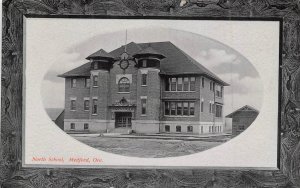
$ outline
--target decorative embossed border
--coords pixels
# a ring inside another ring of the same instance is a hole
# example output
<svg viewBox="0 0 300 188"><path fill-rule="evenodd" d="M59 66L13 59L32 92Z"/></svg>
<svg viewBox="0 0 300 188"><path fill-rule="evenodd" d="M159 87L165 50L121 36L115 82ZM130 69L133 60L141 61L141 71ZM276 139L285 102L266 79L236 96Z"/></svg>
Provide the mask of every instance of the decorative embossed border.
<svg viewBox="0 0 300 188"><path fill-rule="evenodd" d="M295 0L194 0L71 0L3 0L2 53L1 123L0 150L0 187L29 187L126 187L208 187L300 187L300 181L300 67L300 2ZM243 170L199 169L173 170L143 169L60 169L22 168L21 164L22 150L22 101L23 59L23 17L27 15L33 15L37 17L50 16L56 17L73 15L78 16L96 15L125 16L134 16L140 18L147 16L163 16L167 18L171 16L182 17L197 17L216 18L225 17L278 18L283 20L282 51L281 56L282 60L281 73L282 71L281 87L282 95L280 100L281 106L281 114L280 170L275 171Z"/></svg>

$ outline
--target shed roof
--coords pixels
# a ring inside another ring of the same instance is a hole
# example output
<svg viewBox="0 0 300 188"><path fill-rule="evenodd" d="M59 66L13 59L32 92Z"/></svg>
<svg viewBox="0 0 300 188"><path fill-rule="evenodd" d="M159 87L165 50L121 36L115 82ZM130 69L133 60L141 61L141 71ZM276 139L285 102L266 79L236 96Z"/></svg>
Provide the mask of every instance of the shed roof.
<svg viewBox="0 0 300 188"><path fill-rule="evenodd" d="M242 107L227 115L226 118L231 118L235 115L240 112L249 111L251 111L259 113L259 111L253 107L248 105L246 105Z"/></svg>
<svg viewBox="0 0 300 188"><path fill-rule="evenodd" d="M160 74L165 75L189 75L187 74L203 75L210 78L214 80L222 85L227 86L229 85L212 72L206 68L190 56L169 41L164 42L139 43L132 42L126 45L126 52L131 55L133 55L144 50L146 51L150 50L149 47L151 47L151 51L157 53L164 55L166 58L162 59L160 69ZM65 73L58 76L63 77L84 76L88 76L91 66L89 62L83 65ZM108 53L108 54L116 59L121 56L121 55L125 50L125 45L118 48Z"/></svg>

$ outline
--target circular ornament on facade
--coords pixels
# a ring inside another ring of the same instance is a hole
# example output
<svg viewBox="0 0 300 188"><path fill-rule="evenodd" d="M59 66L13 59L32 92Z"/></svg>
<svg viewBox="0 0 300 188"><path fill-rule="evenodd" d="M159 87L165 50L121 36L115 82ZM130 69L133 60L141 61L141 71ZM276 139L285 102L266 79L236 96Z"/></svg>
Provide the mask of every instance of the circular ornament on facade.
<svg viewBox="0 0 300 188"><path fill-rule="evenodd" d="M121 60L119 65L121 69L125 70L126 69L129 67L129 61L125 59L124 59L122 60Z"/></svg>

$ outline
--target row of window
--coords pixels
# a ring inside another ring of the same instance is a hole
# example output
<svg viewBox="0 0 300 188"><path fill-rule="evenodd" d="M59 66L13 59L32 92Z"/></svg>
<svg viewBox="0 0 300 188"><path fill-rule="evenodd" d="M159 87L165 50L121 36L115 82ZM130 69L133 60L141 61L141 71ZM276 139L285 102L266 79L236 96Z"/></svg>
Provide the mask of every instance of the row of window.
<svg viewBox="0 0 300 188"><path fill-rule="evenodd" d="M71 130L75 130L75 123L70 123L70 128ZM89 128L89 124L88 123L84 123L84 130L88 130Z"/></svg>
<svg viewBox="0 0 300 188"><path fill-rule="evenodd" d="M209 126L209 133L217 133L222 132L222 127L220 126ZM182 127L179 125L177 125L176 128L176 132L182 132ZM187 132L193 132L193 126L187 126ZM170 125L165 125L165 132L170 132ZM203 126L201 126L201 133L204 133L203 128Z"/></svg>
<svg viewBox="0 0 300 188"><path fill-rule="evenodd" d="M77 79L76 78L72 78L71 81L71 88L76 88L77 86ZM90 86L90 78L85 78L84 83L84 87L89 88Z"/></svg>
<svg viewBox="0 0 300 188"><path fill-rule="evenodd" d="M163 104L165 104L165 115L178 116L194 116L195 111L195 107L194 102L187 102L171 101L167 101Z"/></svg>
<svg viewBox="0 0 300 188"><path fill-rule="evenodd" d="M130 92L130 82L128 78L124 77L123 77L119 80L118 85L118 91L121 92ZM141 85L143 86L147 86L147 74L142 74L141 81ZM93 77L92 75L93 83L92 81L93 87L99 86L98 85L98 77L99 76L95 75ZM71 88L76 88L77 86L77 80L76 78L72 78L71 81ZM91 83L89 82L91 82L90 78L85 78L85 82L84 86L87 88L89 88Z"/></svg>
<svg viewBox="0 0 300 188"><path fill-rule="evenodd" d="M166 82L166 86L165 90L168 91L195 91L195 77L171 77L173 78L168 78Z"/></svg>
<svg viewBox="0 0 300 188"><path fill-rule="evenodd" d="M146 114L147 99L146 98L142 98L141 101L141 113L142 115L146 115ZM98 99L92 99L92 114L97 114L98 112ZM90 101L89 99L85 99L84 102L84 109L85 111L89 111L90 109ZM76 101L75 99L71 99L71 103L70 108L71 111L76 111Z"/></svg>
<svg viewBox="0 0 300 188"><path fill-rule="evenodd" d="M97 114L98 112L98 99L92 99L92 114ZM72 111L76 111L77 107L76 106L76 101L75 99L71 99L70 110ZM90 109L90 100L85 99L84 102L84 109L85 111L89 111Z"/></svg>

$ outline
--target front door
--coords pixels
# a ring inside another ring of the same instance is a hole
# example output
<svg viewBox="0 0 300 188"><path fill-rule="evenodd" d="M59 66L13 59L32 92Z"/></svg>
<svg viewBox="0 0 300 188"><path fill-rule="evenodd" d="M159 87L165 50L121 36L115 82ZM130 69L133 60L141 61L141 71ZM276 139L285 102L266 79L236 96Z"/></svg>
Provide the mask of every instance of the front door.
<svg viewBox="0 0 300 188"><path fill-rule="evenodd" d="M132 113L130 112L116 112L115 115L116 115L115 122L115 127L118 128L122 128L120 127L127 128L131 128L132 122L131 124Z"/></svg>

